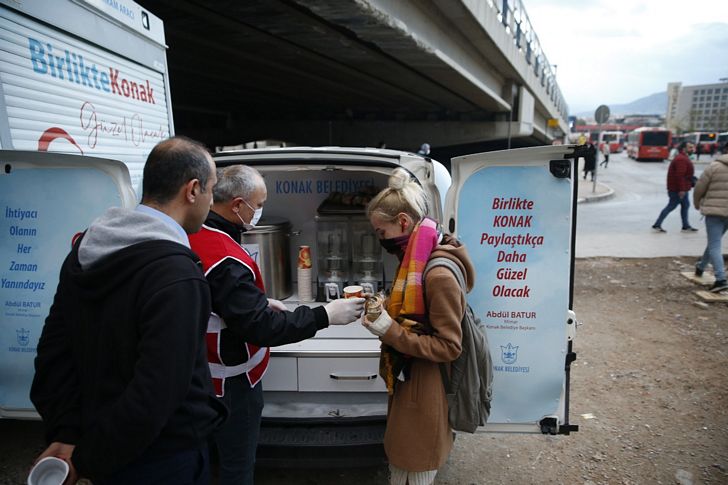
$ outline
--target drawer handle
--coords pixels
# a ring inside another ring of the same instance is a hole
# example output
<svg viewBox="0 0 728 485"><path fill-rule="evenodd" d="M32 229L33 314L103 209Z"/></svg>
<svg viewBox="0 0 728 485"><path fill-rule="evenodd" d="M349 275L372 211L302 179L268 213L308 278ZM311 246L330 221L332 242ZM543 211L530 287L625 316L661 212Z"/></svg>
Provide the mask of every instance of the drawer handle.
<svg viewBox="0 0 728 485"><path fill-rule="evenodd" d="M355 375L343 375L335 373L330 374L330 378L337 380L374 380L377 378L377 374Z"/></svg>

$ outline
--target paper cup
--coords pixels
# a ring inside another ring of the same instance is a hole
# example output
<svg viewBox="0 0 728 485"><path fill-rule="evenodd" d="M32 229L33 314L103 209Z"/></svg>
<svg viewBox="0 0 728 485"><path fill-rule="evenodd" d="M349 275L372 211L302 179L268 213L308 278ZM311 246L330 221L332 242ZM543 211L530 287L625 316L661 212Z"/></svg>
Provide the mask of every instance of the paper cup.
<svg viewBox="0 0 728 485"><path fill-rule="evenodd" d="M361 298L363 294L363 287L359 285L351 285L353 286L348 286L343 289L345 299L346 298Z"/></svg>
<svg viewBox="0 0 728 485"><path fill-rule="evenodd" d="M302 269L310 269L312 266L310 247L305 245L303 246L299 246L299 249L297 263L297 268Z"/></svg>
<svg viewBox="0 0 728 485"><path fill-rule="evenodd" d="M62 485L69 473L69 465L64 460L54 457L48 457L42 458L31 470L27 480L27 485Z"/></svg>
<svg viewBox="0 0 728 485"><path fill-rule="evenodd" d="M299 301L313 301L312 284L311 268L298 268L297 272L298 288L298 295Z"/></svg>

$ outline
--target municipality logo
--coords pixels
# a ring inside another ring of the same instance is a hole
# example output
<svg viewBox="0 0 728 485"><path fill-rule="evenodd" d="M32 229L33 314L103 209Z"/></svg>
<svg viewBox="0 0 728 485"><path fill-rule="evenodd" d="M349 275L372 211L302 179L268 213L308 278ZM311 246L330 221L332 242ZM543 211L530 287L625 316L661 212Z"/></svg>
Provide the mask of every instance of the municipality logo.
<svg viewBox="0 0 728 485"><path fill-rule="evenodd" d="M501 358L502 362L508 365L514 364L517 360L518 346L514 346L510 343L506 346L500 346L501 350Z"/></svg>
<svg viewBox="0 0 728 485"><path fill-rule="evenodd" d="M16 329L16 333L17 341L20 346L25 347L29 344L30 336L30 331L23 328L18 328L20 329Z"/></svg>

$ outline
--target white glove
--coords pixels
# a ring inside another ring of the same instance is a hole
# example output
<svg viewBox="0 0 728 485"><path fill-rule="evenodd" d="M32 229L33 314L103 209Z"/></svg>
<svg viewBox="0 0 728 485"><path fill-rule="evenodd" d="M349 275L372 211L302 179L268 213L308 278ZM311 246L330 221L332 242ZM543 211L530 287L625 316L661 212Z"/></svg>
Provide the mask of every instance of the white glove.
<svg viewBox="0 0 728 485"><path fill-rule="evenodd" d="M365 298L348 298L344 299L335 299L324 307L327 313L329 325L343 325L356 321L363 312L364 306Z"/></svg>
<svg viewBox="0 0 728 485"><path fill-rule="evenodd" d="M280 312L281 311L287 311L287 307L280 301L275 299L269 298L268 299L268 306L274 311Z"/></svg>
<svg viewBox="0 0 728 485"><path fill-rule="evenodd" d="M392 325L393 321L384 308L380 315L374 322L370 322L366 317L366 315L362 317L361 321L363 326L373 334L379 337L384 336L390 327Z"/></svg>

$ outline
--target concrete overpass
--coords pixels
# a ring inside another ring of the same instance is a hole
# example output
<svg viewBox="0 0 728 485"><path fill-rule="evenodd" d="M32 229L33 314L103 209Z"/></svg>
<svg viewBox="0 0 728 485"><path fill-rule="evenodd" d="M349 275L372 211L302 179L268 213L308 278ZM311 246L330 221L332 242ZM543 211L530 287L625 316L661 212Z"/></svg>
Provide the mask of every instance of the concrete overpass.
<svg viewBox="0 0 728 485"><path fill-rule="evenodd" d="M434 147L501 142L510 136L516 146L546 143L566 131L567 107L556 82L554 70L547 61L520 0L209 0L136 0L164 21L176 132L200 139L211 145L231 145L254 140L274 139L309 145L375 146L382 141L390 148L415 149L425 140Z"/></svg>

